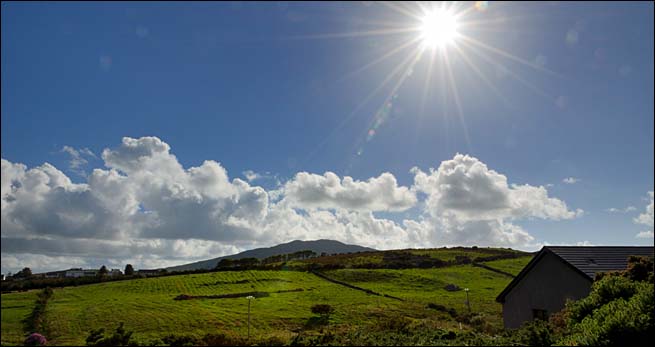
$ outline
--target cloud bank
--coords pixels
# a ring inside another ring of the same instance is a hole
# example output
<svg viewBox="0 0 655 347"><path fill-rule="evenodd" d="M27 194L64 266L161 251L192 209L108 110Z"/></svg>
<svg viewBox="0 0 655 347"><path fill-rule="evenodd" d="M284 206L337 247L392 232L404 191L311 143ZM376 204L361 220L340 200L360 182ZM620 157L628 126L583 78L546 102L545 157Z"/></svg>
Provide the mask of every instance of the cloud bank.
<svg viewBox="0 0 655 347"><path fill-rule="evenodd" d="M653 238L655 234L652 229L654 225L654 192L650 190L649 194L650 202L646 207L645 212L641 213L638 217L634 218L634 223L641 224L647 226L651 228L651 230L642 231L638 233L635 237L640 238Z"/></svg>
<svg viewBox="0 0 655 347"><path fill-rule="evenodd" d="M218 161L206 160L200 166L184 168L172 153L169 145L156 137L125 138L118 147L105 149L101 156L106 168L93 170L83 183L74 183L61 171L48 163L32 168L2 159L2 271L14 271L27 265L41 271L78 266L96 267L102 264L121 267L130 262L138 268L167 266L234 253L247 248L271 245L296 239L328 238L382 249L410 247L438 247L446 245L477 245L527 248L534 245L534 237L518 225L516 221L533 219L556 220L577 218L583 211L569 209L564 201L549 196L544 186L509 184L506 176L490 169L477 158L459 154L426 171L416 168L411 170L415 180L411 186L400 186L394 175L388 172L363 180L328 172L322 174L299 172L274 190L268 190L238 178L230 179L227 171ZM410 209L415 212L415 218L400 218ZM379 212L399 217L391 219L378 217ZM652 227L652 196L651 192L650 219Z"/></svg>

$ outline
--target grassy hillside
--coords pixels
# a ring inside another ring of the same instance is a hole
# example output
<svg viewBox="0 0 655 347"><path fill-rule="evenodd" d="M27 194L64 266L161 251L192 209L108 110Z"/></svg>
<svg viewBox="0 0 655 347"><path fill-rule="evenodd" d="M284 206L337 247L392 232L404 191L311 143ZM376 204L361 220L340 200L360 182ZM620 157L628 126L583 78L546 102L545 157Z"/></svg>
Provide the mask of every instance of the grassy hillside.
<svg viewBox="0 0 655 347"><path fill-rule="evenodd" d="M532 256L527 256L523 257L509 259L504 259L485 262L484 264L491 267L514 275L514 276L518 275L521 270L527 265L532 258Z"/></svg>
<svg viewBox="0 0 655 347"><path fill-rule="evenodd" d="M37 296L37 291L30 291L21 293L3 294L1 297L1 341L2 345L22 344L24 338L23 325L22 320L31 313Z"/></svg>
<svg viewBox="0 0 655 347"><path fill-rule="evenodd" d="M329 277L373 291L398 297L405 301L370 294L334 283L308 272L294 271L233 271L192 274L101 283L76 287L56 288L48 304L45 317L49 344L64 345L83 345L90 330L100 328L113 329L120 322L125 322L126 329L134 331L134 336L143 341L171 334L187 334L199 336L209 333L227 332L241 336L246 336L247 301L244 297L212 299L173 300L179 295L203 296L255 292L267 292L268 296L255 299L252 304L252 333L256 338L277 337L287 342L301 331L311 331L318 328L311 324L315 317L309 309L315 303L328 303L336 309L330 320L332 329L379 325L380 321L397 319L403 317L419 322L430 322L434 326L455 328L459 325L451 316L427 307L430 302L466 312L465 291L446 291L446 284L453 284L461 288L469 287L472 311L483 313L493 325L501 326L500 305L493 300L512 278L470 265L459 265L429 269L344 269L322 272ZM30 313L36 297L36 291L2 294L2 344L20 344L24 337L22 319ZM375 261L375 252L343 257L356 264L364 259ZM454 257L453 252L445 252L443 256ZM526 257L511 260L517 263Z"/></svg>
<svg viewBox="0 0 655 347"><path fill-rule="evenodd" d="M346 269L326 272L327 276L367 289L401 298L407 301L425 306L430 303L440 304L463 313L467 312L465 288L469 288L469 298L472 310L485 314L490 322L499 327L502 325L501 306L494 301L495 297L501 292L511 279L506 276L489 271L485 269L468 265L462 265L435 269L408 269L396 270L384 269L380 270ZM462 290L449 291L445 289L449 283L457 286Z"/></svg>

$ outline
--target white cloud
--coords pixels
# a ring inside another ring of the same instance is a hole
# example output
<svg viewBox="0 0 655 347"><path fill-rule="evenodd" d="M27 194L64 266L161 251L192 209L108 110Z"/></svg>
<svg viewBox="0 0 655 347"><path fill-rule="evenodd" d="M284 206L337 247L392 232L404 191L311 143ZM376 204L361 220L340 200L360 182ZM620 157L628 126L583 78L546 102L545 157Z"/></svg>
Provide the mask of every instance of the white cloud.
<svg viewBox="0 0 655 347"><path fill-rule="evenodd" d="M508 184L506 176L490 169L476 158L465 155L457 154L453 159L442 162L438 169L430 169L428 174L415 167L412 171L415 175L413 190L427 194L424 214L425 218L422 222L409 224L414 228L425 229L436 244L444 244L525 247L533 243L534 237L512 222L516 220L536 218L555 220L576 218L582 214L582 210L570 211L564 202L558 199L549 197L546 188L527 185Z"/></svg>
<svg viewBox="0 0 655 347"><path fill-rule="evenodd" d="M69 163L69 169L73 172L81 176L85 177L86 173L83 169L84 166L88 164L88 160L84 157L91 158L96 158L95 154L88 148L76 149L70 146L64 145L61 151L66 153L70 156Z"/></svg>
<svg viewBox="0 0 655 347"><path fill-rule="evenodd" d="M605 210L606 212L615 213L627 213L632 212L637 210L637 208L633 206L628 206L624 208L609 208Z"/></svg>
<svg viewBox="0 0 655 347"><path fill-rule="evenodd" d="M635 223L637 223L653 227L654 223L654 193L655 192L652 191L648 192L650 199L650 203L646 206L646 211L634 219Z"/></svg>
<svg viewBox="0 0 655 347"><path fill-rule="evenodd" d="M428 214L434 217L449 215L463 221L474 220L537 218L558 220L574 218L582 214L581 210L569 211L565 203L558 199L549 197L546 189L542 186L519 185L515 184L509 185L505 176L493 170L488 169L486 165L477 159L466 155L457 154L453 159L442 162L437 170L432 169L427 173L415 168L415 183L413 189L428 194L426 205Z"/></svg>
<svg viewBox="0 0 655 347"><path fill-rule="evenodd" d="M581 179L573 177L567 177L562 180L563 183L569 184L573 184L577 183L581 181Z"/></svg>
<svg viewBox="0 0 655 347"><path fill-rule="evenodd" d="M383 173L379 176L371 178L366 181L357 181L347 175L343 179L331 172L327 172L323 175L312 174L305 172L299 172L296 176L285 184L283 188L285 197L281 203L298 208L314 208L335 209L340 208L349 210L368 211L402 211L410 208L416 204L417 200L415 194L406 187L399 187L395 177L389 173Z"/></svg>
<svg viewBox="0 0 655 347"><path fill-rule="evenodd" d="M75 184L63 173L48 163L29 169L24 165L2 159L2 271L15 271L26 265L40 271L78 266L120 265L129 262L139 268L175 265L234 253L248 248L267 246L296 239L333 239L382 249L452 245L471 245L533 248L536 240L516 221L536 218L555 220L575 218L583 212L569 210L563 201L549 196L545 187L509 184L505 176L490 169L476 158L459 154L427 173L413 168L414 182L412 187L399 186L393 174L387 173L361 181L327 172L322 175L301 172L273 190L268 191L238 178L230 180L228 173L217 161L209 160L196 167L184 168L170 151L169 145L155 137L130 138L125 137L119 147L103 150L102 155L106 168L93 170L84 183ZM419 215L414 219L407 218L400 222L376 216L376 211L388 213L405 211L419 205Z"/></svg>
<svg viewBox="0 0 655 347"><path fill-rule="evenodd" d="M248 182L252 182L253 181L261 178L262 176L259 174L251 170L247 170L242 173Z"/></svg>
<svg viewBox="0 0 655 347"><path fill-rule="evenodd" d="M638 217L634 218L634 222L640 224L648 226L653 228L654 224L654 192L650 190L649 194L650 202L646 207L645 212L640 214ZM640 232L635 236L638 238L653 238L653 230L648 230Z"/></svg>

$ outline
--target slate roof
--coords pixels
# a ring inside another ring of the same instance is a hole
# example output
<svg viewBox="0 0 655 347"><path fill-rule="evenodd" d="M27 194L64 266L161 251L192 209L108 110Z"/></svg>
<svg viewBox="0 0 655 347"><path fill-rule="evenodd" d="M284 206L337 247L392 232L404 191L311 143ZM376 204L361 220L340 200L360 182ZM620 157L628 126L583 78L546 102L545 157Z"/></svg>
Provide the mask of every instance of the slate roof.
<svg viewBox="0 0 655 347"><path fill-rule="evenodd" d="M550 253L555 255L564 263L587 279L593 281L596 272L615 271L623 270L627 268L627 260L630 255L654 257L654 247L626 246L544 246L496 298L496 302L504 302L505 297L542 258L545 254Z"/></svg>
<svg viewBox="0 0 655 347"><path fill-rule="evenodd" d="M654 247L606 246L591 247L577 246L547 246L548 249L592 279L594 278L596 272L601 272L623 270L627 268L627 260L630 255L654 257Z"/></svg>

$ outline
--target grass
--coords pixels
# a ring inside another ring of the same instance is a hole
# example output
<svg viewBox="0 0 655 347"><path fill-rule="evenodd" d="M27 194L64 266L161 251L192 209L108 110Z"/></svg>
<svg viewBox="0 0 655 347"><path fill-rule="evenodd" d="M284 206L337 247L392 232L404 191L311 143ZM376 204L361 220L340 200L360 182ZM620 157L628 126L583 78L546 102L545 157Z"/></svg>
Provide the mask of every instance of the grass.
<svg viewBox="0 0 655 347"><path fill-rule="evenodd" d="M246 336L247 300L243 298L216 299L172 300L178 294L201 295L211 295L258 291L271 292L270 296L256 299L252 304L251 326L253 335L289 338L297 331L301 330L313 315L309 308L316 303L330 303L336 310L330 321L335 325L346 321L350 324L369 320L371 313L382 310L398 311L399 303L387 298L380 298L325 281L310 273L274 271L238 271L141 279L56 289L46 311L46 320L52 335L47 337L52 345L82 345L90 330L104 327L114 329L118 322L125 322L126 329L134 331L134 336L141 339L160 338L168 333L189 334L199 336L212 332L230 331ZM3 344L20 344L24 337L20 320L29 313L36 297L36 293L13 293L2 295L2 334ZM274 291L299 289L304 291L280 293ZM20 310L14 307L20 303L24 307Z"/></svg>
<svg viewBox="0 0 655 347"><path fill-rule="evenodd" d="M31 313L39 290L33 290L31 291L8 294L3 294L1 297L1 345L21 345L25 338L23 319Z"/></svg>
<svg viewBox="0 0 655 347"><path fill-rule="evenodd" d="M524 257L509 259L504 259L485 262L484 264L491 267L514 275L514 276L518 275L521 270L527 265L532 258L532 256L528 256Z"/></svg>
<svg viewBox="0 0 655 347"><path fill-rule="evenodd" d="M396 296L415 304L424 305L434 303L454 308L459 312L465 313L467 309L466 303L466 294L464 290L450 292L443 288L448 284L454 284L462 288L469 288L469 297L472 311L485 314L495 326L500 326L502 322L501 305L495 302L495 298L511 280L506 276L481 268L467 265L449 267L433 269L412 269L394 270L386 269L380 270L350 269L334 270L325 273L330 277L381 293Z"/></svg>
<svg viewBox="0 0 655 347"><path fill-rule="evenodd" d="M213 296L254 292L267 292L269 296L259 297L252 302L251 333L256 338L276 337L286 342L302 331L316 331L322 327L315 325L316 316L309 310L313 304L328 303L336 309L330 320L331 330L344 332L402 318L411 320L417 324L428 324L448 329L457 329L458 323L446 313L427 308L428 302L454 308L461 313L467 313L466 295L463 290L450 292L443 288L448 284L454 284L462 288L470 288L469 295L473 312L482 313L496 328L501 326L501 305L493 300L510 281L509 277L471 265L458 265L439 268L394 270L390 269L343 269L323 272L332 278L380 293L403 298L404 302L369 294L333 283L307 272L295 271L231 271L136 279L54 289L54 294L48 303L45 316L49 345L83 345L90 330L101 328L113 331L120 321L141 341L153 340L170 334L203 336L208 333L226 333L246 337L247 325L247 301L244 297L228 298L207 298ZM32 310L38 291L2 294L2 345L20 345L26 335L22 321ZM340 262L352 265L385 261L382 251L315 258L307 261L320 261L327 264ZM473 257L493 255L506 250L472 249L443 249L411 250L447 261L458 255ZM513 273L528 261L529 257L486 262L490 266ZM181 294L197 297L192 300L172 300Z"/></svg>

